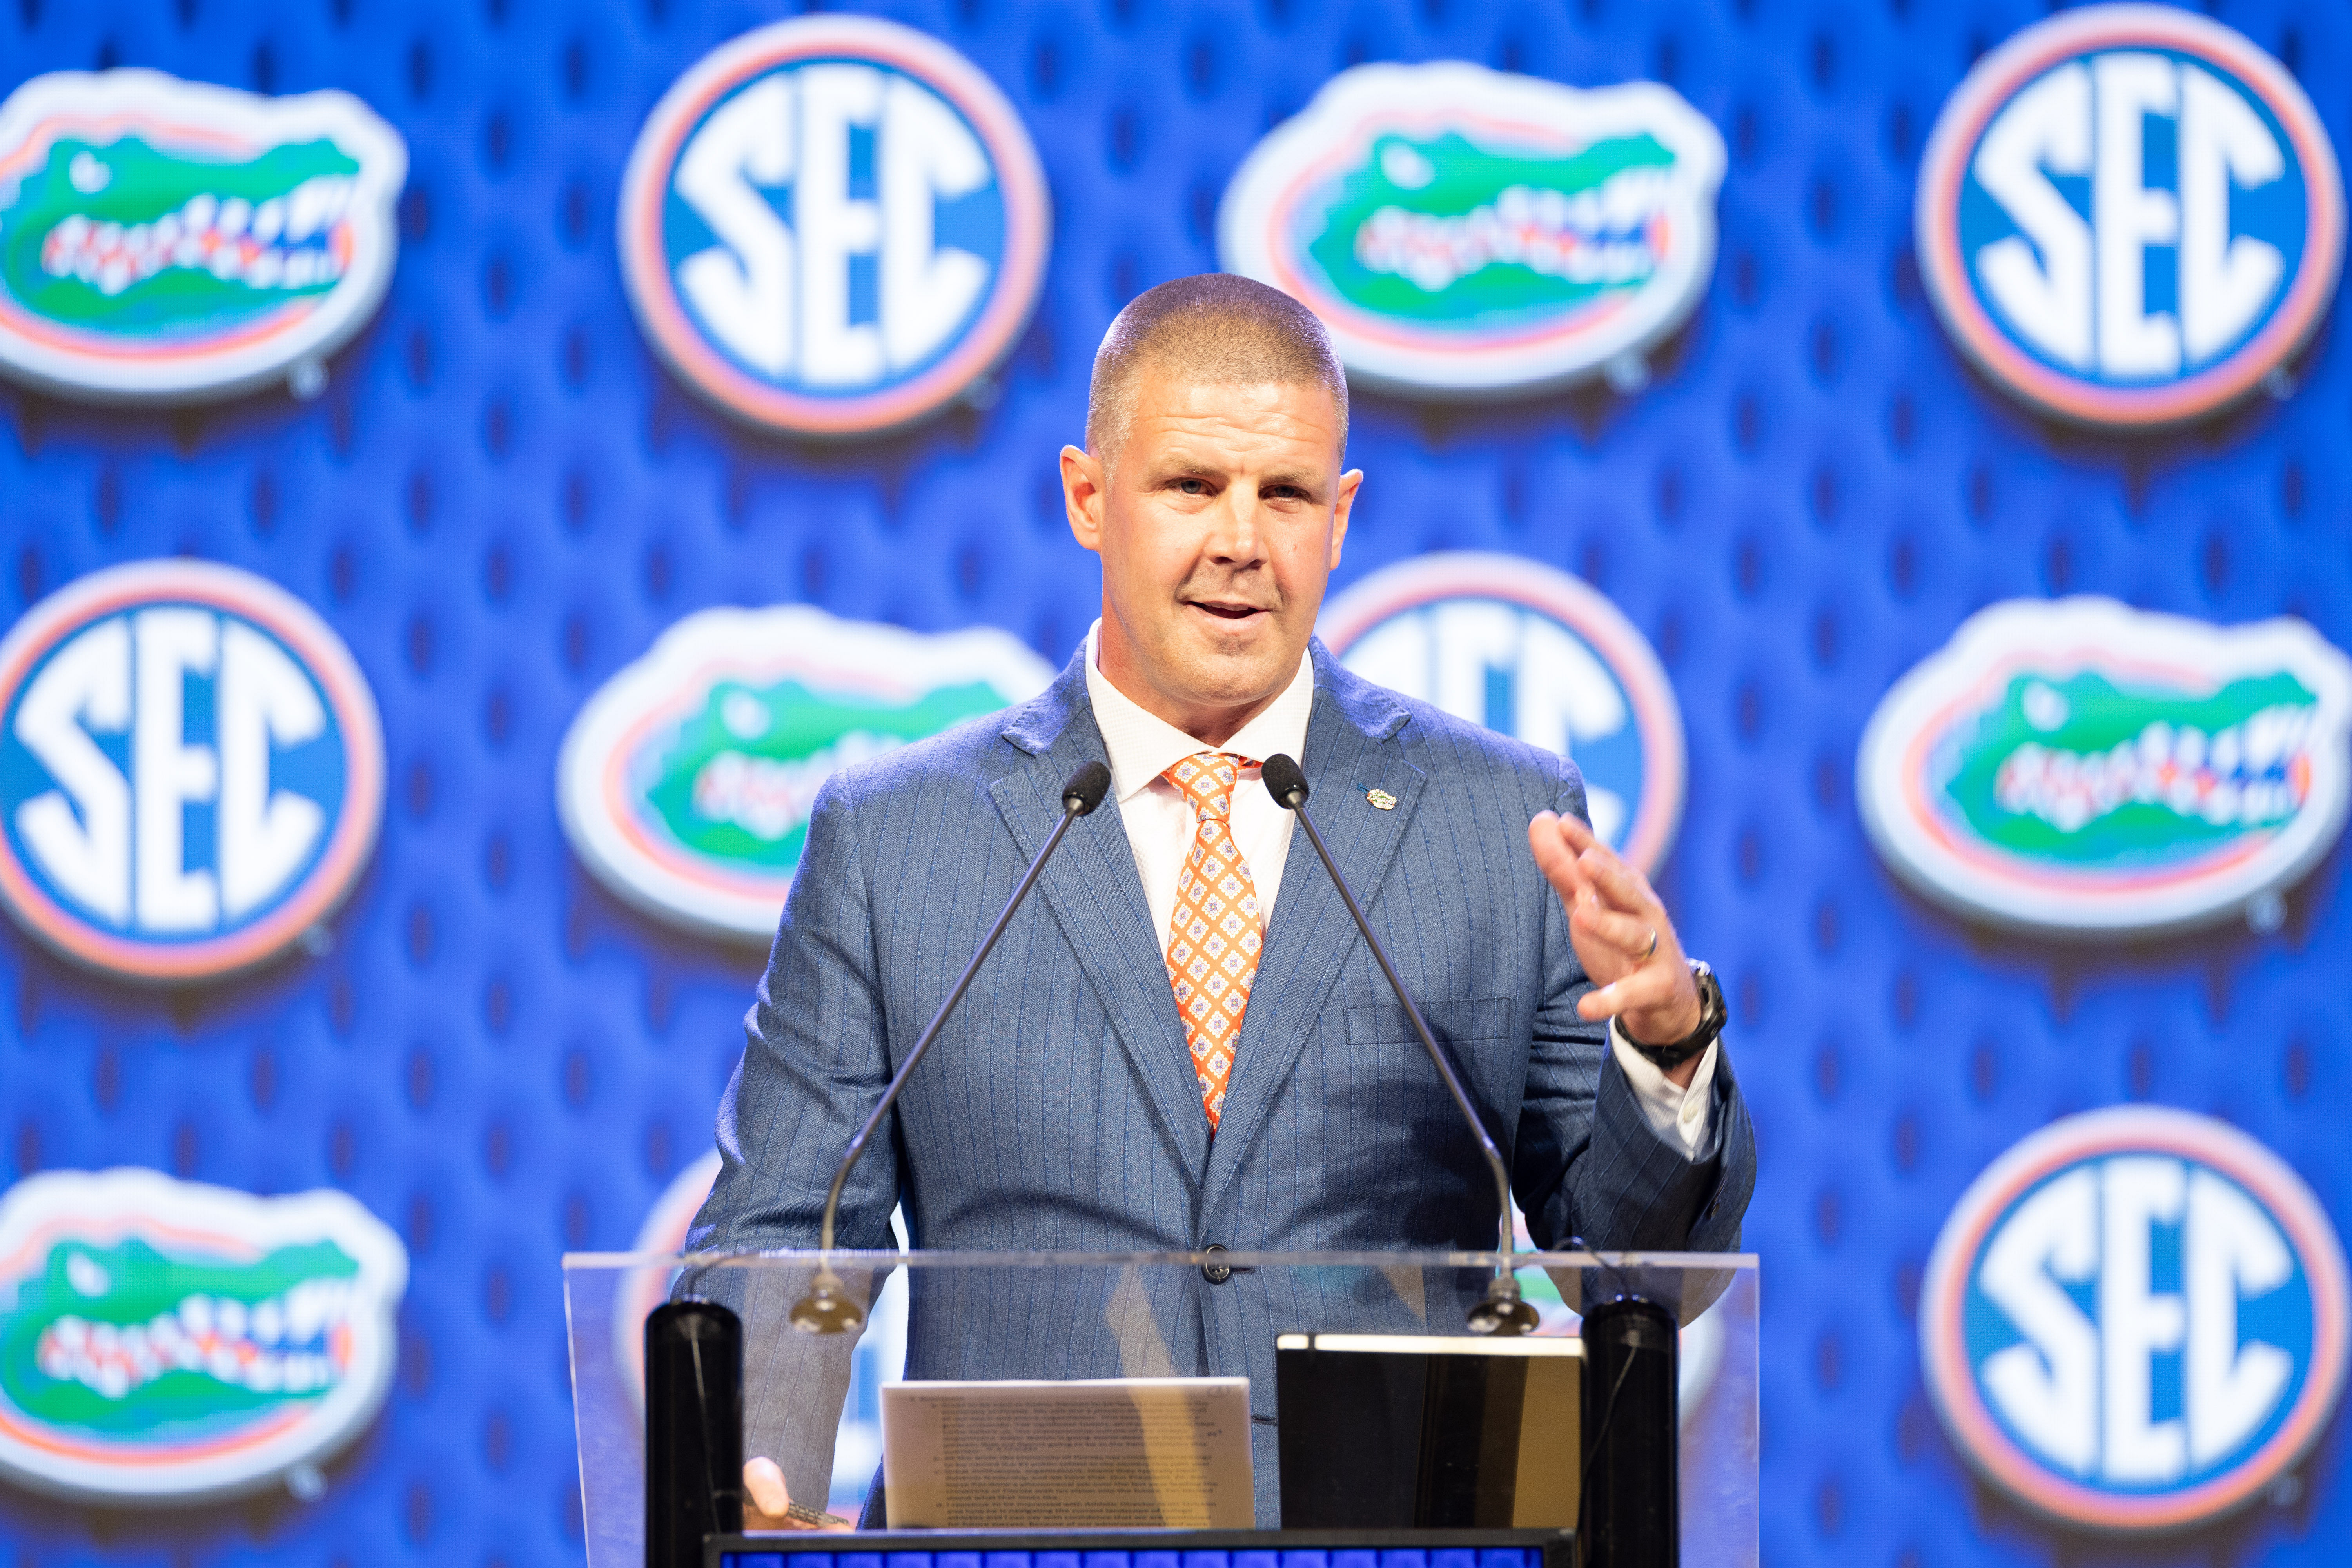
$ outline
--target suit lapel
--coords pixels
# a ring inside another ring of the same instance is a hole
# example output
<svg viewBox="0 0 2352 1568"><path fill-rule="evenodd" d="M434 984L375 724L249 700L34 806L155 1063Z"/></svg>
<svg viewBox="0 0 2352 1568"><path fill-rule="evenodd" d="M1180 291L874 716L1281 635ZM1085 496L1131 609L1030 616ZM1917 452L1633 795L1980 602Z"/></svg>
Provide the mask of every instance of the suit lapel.
<svg viewBox="0 0 2352 1568"><path fill-rule="evenodd" d="M1190 1054L1130 846L1115 799L1074 825L1035 889L1051 909L1078 966L1096 989L1116 1035L1198 1190L1208 1161L1209 1138ZM1086 700L1083 665L1074 662L1050 689L1017 714L1003 734L1027 753L991 785L992 795L1024 858L1034 858L1061 814L1060 794L1068 774L1085 761L1108 761L1104 742Z"/></svg>
<svg viewBox="0 0 2352 1568"><path fill-rule="evenodd" d="M1236 1054L1227 1101L1210 1154L1201 1214L1210 1215L1301 1054L1345 963L1363 944L1342 900L1303 830L1295 827ZM1427 781L1394 739L1408 715L1386 693L1339 668L1318 642L1314 647L1318 689L1301 763L1311 790L1307 809L1383 942L1394 945L1398 923L1383 920L1379 888L1404 837ZM1366 796L1376 788L1394 797L1392 809L1375 809Z"/></svg>

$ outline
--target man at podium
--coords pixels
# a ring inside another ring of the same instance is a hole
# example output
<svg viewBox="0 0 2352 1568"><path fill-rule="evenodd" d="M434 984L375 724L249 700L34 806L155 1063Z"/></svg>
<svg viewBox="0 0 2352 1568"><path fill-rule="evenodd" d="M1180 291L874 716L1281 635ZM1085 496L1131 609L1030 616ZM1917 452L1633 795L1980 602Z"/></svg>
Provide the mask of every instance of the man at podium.
<svg viewBox="0 0 2352 1568"><path fill-rule="evenodd" d="M1259 779L1262 762L1281 753L1303 765L1317 824L1508 1164L1516 1198L1538 1245L1671 1250L1736 1249L1755 1168L1749 1121L1720 1041L1721 994L1685 953L1653 888L1592 836L1575 764L1371 684L1341 668L1312 632L1363 475L1344 468L1349 389L1320 321L1286 294L1234 276L1208 274L1151 289L1119 313L1095 359L1084 446L1059 456L1070 529L1102 561L1102 615L1061 677L1034 701L839 773L823 789L716 1130L724 1166L688 1244L712 1252L814 1247L828 1183L848 1142L1057 820L1064 782L1087 760L1108 764L1112 809L1078 819L844 1189L838 1244L887 1248L896 1205L918 1247L1003 1251L1489 1249L1499 1215L1485 1161L1327 874ZM1289 1328L1256 1278L1237 1273L1150 1307L1163 1364L1139 1368L1100 1303L918 1300L908 1330L909 1378L1249 1373L1270 1424L1272 1338ZM793 1495L824 1498L839 1401L768 1395L761 1356L788 1353L782 1302L738 1300L748 1331L747 1453L776 1455ZM756 1464L752 1504L780 1513L773 1473Z"/></svg>

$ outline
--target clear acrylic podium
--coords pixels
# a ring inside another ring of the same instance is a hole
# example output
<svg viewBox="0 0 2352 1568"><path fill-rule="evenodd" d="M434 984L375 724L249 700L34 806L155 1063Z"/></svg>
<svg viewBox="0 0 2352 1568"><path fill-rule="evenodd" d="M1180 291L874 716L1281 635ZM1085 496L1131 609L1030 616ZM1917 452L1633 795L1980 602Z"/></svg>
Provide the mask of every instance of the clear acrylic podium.
<svg viewBox="0 0 2352 1568"><path fill-rule="evenodd" d="M817 1254L710 1255L570 1254L564 1259L567 1314L589 1568L643 1568L643 1324L650 1310L681 1290L727 1303L743 1321L745 1454L777 1458L801 1501L856 1520L881 1460L880 1387L901 1379L1079 1378L1249 1374L1259 1526L1279 1524L1274 1371L1276 1337L1306 1333L1456 1336L1496 1270L1497 1254L1454 1252L1292 1254L926 1253L835 1252L829 1260L857 1300L873 1301L862 1335L806 1335L786 1321L816 1270ZM1524 1296L1541 1314L1540 1335L1576 1335L1583 1304L1638 1294L1675 1312L1681 1330L1679 1499L1684 1563L1740 1568L1759 1561L1758 1290L1754 1255L1519 1253L1510 1258Z"/></svg>

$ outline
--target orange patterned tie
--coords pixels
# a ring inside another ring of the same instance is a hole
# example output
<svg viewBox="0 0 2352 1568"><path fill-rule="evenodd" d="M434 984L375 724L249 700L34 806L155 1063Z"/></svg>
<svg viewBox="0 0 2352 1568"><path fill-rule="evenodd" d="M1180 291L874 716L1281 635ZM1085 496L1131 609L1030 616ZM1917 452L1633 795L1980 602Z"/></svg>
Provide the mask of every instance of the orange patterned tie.
<svg viewBox="0 0 2352 1568"><path fill-rule="evenodd" d="M1181 878L1166 956L1175 998L1179 1005L1213 1133L1223 1112L1236 1046L1264 940L1254 881L1230 831L1232 794L1241 769L1257 764L1234 754L1208 752L1186 758L1160 774L1187 795L1197 817L1196 835Z"/></svg>

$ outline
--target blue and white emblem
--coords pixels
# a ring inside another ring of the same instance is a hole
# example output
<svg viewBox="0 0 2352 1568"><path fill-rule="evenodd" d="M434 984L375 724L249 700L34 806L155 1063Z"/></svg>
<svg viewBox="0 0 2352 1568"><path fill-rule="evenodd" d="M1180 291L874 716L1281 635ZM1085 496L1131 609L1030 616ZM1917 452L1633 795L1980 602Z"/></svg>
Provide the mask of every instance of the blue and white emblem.
<svg viewBox="0 0 2352 1568"><path fill-rule="evenodd" d="M1663 861L1678 825L1685 791L1684 727L1672 689L1649 643L1615 605L1582 582L1531 559L1464 551L1420 556L1372 574L1326 604L1318 628L1330 652L1353 672L1465 720L1572 758L1584 779L1594 833L1645 873Z"/></svg>
<svg viewBox="0 0 2352 1568"><path fill-rule="evenodd" d="M2047 412L2097 426L2146 426L2201 418L2247 394L2294 356L2323 317L2338 282L2346 221L2340 171L2326 128L2288 70L2241 35L2190 10L2116 4L2068 11L2022 30L1978 63L1945 106L1924 154L1916 214L1916 245L1927 292L1957 342L1994 382Z"/></svg>
<svg viewBox="0 0 2352 1568"><path fill-rule="evenodd" d="M1923 1286L1919 1324L1928 1386L1957 1447L1991 1482L2049 1516L2077 1525L2122 1531L2173 1529L2214 1518L2257 1496L2307 1451L2336 1405L2347 1359L2347 1268L2339 1240L2310 1189L2275 1154L2222 1122L2177 1110L2134 1105L2069 1117L2028 1138L1992 1163L1966 1192L1940 1233Z"/></svg>
<svg viewBox="0 0 2352 1568"><path fill-rule="evenodd" d="M912 29L876 18L817 16L764 26L721 47L680 77L653 110L632 153L622 191L618 229L626 289L642 327L674 371L717 405L754 424L804 435L849 436L899 426L937 411L995 366L1025 324L1038 294L1050 238L1050 212L1042 170L1027 132L1003 94L961 54Z"/></svg>
<svg viewBox="0 0 2352 1568"><path fill-rule="evenodd" d="M308 607L268 581L224 565L172 559L92 573L37 604L0 641L0 901L23 926L63 954L110 973L167 983L213 978L267 962L334 910L360 876L378 833L383 793L383 742L373 698L343 642Z"/></svg>

